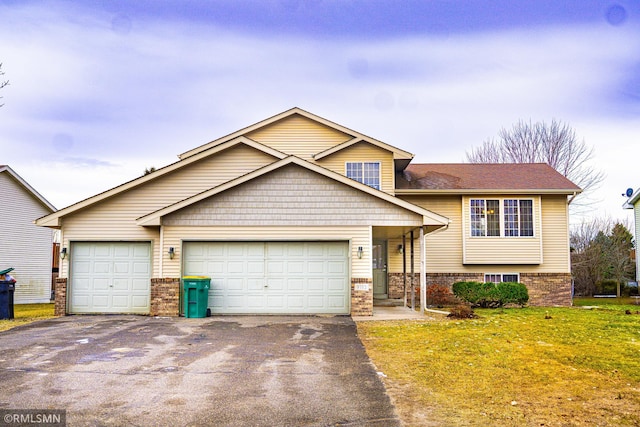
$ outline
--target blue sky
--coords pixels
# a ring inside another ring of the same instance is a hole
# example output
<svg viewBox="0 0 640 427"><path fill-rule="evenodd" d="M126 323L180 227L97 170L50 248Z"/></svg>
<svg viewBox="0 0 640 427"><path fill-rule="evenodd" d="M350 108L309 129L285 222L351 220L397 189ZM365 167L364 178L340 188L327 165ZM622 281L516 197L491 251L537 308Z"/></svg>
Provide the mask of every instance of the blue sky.
<svg viewBox="0 0 640 427"><path fill-rule="evenodd" d="M54 1L0 0L0 61L10 85L0 91L0 140L1 158L59 209L140 175L147 166L162 166L177 160L177 154L296 106L416 154L414 162L464 162L465 153L519 120L559 120L569 123L595 152L594 163L608 175L602 187L592 195L593 209L588 215L626 217L621 194L628 187L640 188L640 177L636 170L640 153L640 1L451 0L397 1L304 0L258 1Z"/></svg>

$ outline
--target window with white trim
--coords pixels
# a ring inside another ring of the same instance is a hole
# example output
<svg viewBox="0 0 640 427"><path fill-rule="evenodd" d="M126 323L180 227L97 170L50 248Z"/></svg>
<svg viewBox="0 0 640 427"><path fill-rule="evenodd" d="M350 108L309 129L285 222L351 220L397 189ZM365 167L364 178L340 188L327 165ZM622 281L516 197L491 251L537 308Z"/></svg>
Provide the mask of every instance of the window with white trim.
<svg viewBox="0 0 640 427"><path fill-rule="evenodd" d="M484 279L486 283L493 282L491 283L512 282L519 282L519 273L489 273L485 275L485 279Z"/></svg>
<svg viewBox="0 0 640 427"><path fill-rule="evenodd" d="M346 162L346 176L357 181L379 190L381 181L380 172L380 162Z"/></svg>
<svg viewBox="0 0 640 427"><path fill-rule="evenodd" d="M529 199L470 199L470 230L471 236L478 237L534 237L533 207L533 200Z"/></svg>

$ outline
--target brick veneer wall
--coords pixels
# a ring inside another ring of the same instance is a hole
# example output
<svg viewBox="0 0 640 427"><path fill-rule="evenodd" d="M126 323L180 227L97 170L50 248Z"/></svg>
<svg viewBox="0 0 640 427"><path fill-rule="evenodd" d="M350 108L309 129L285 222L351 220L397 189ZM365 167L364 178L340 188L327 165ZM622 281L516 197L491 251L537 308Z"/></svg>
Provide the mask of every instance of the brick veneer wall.
<svg viewBox="0 0 640 427"><path fill-rule="evenodd" d="M373 286L371 278L351 278L351 315L358 316L373 316ZM355 290L356 284L364 284L368 284L368 291Z"/></svg>
<svg viewBox="0 0 640 427"><path fill-rule="evenodd" d="M150 315L155 316L179 316L180 287L180 278L151 278L151 300Z"/></svg>
<svg viewBox="0 0 640 427"><path fill-rule="evenodd" d="M66 315L66 305L67 283L67 278L56 278L54 284L55 288L54 299L54 315L58 316L62 316Z"/></svg>
<svg viewBox="0 0 640 427"><path fill-rule="evenodd" d="M520 273L520 282L527 286L529 294L529 305L538 306L572 306L572 295L571 288L572 278L570 273Z"/></svg>
<svg viewBox="0 0 640 427"><path fill-rule="evenodd" d="M529 293L529 305L536 306L572 306L571 284L572 278L570 273L520 273L520 282L526 285ZM461 281L484 281L484 275L481 273L427 273L426 278L427 286L434 284L440 284L450 287L455 283Z"/></svg>

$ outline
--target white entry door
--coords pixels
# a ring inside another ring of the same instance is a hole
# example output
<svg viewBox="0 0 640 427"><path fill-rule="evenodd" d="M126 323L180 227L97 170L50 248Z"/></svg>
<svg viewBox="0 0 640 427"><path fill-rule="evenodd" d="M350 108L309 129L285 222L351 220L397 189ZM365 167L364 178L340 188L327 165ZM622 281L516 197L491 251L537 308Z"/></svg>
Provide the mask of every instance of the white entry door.
<svg viewBox="0 0 640 427"><path fill-rule="evenodd" d="M124 313L149 314L150 308L151 248L150 243L132 242L83 242L81 243L72 243L69 256L71 264L69 290L69 313Z"/></svg>
<svg viewBox="0 0 640 427"><path fill-rule="evenodd" d="M347 242L185 242L183 275L202 275L211 277L211 287L209 293L209 306L214 314L350 314L350 289Z"/></svg>

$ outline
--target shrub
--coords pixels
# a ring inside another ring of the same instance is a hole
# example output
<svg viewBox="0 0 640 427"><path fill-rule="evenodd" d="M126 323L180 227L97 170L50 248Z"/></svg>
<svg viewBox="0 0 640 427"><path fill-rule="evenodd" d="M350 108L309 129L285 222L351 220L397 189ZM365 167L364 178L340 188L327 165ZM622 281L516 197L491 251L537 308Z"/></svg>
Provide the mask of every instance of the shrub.
<svg viewBox="0 0 640 427"><path fill-rule="evenodd" d="M455 298L453 294L450 289L446 286L437 284L432 284L427 287L427 304L435 305L436 306L441 307L445 305L451 304L455 302Z"/></svg>
<svg viewBox="0 0 640 427"><path fill-rule="evenodd" d="M496 284L497 292L503 305L508 304L515 304L523 306L527 303L529 298L528 291L525 285L521 283L515 282L504 282Z"/></svg>
<svg viewBox="0 0 640 427"><path fill-rule="evenodd" d="M455 296L471 304L472 307L493 308L501 307L507 304L517 304L522 306L526 304L528 300L528 290L524 284L512 282L504 282L497 284L489 282L485 283L479 282L458 282L453 285L453 292Z"/></svg>

